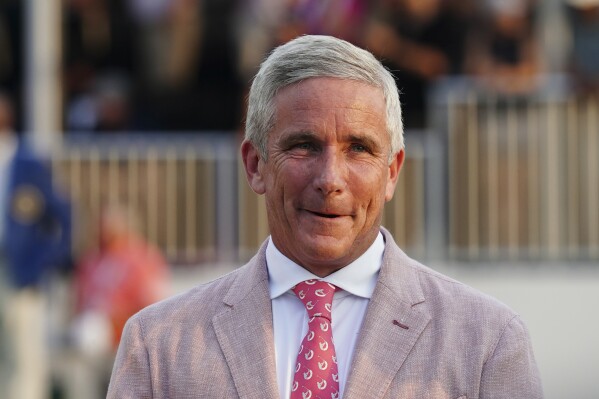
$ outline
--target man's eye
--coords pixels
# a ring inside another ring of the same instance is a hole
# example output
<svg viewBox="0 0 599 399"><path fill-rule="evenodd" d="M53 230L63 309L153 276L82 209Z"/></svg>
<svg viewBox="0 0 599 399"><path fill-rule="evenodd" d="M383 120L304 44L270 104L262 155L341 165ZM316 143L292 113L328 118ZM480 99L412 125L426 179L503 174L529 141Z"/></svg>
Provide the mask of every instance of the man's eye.
<svg viewBox="0 0 599 399"><path fill-rule="evenodd" d="M350 148L351 148L352 151L359 152L368 152L368 148L365 146L361 144L352 144Z"/></svg>
<svg viewBox="0 0 599 399"><path fill-rule="evenodd" d="M306 150L306 151L314 149L314 146L310 143L299 143L295 145L295 148L301 150Z"/></svg>

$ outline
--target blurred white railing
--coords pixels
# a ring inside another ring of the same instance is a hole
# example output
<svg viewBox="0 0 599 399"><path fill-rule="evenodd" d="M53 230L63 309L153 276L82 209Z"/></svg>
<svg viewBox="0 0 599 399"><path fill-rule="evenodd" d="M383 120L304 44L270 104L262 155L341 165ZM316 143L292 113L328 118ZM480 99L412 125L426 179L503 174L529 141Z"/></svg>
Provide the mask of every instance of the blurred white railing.
<svg viewBox="0 0 599 399"><path fill-rule="evenodd" d="M474 85L453 82L438 87L431 109L433 131L407 133L407 157L394 198L385 208L383 224L392 231L399 244L410 254L420 258L471 260L542 259L599 260L599 103L595 99L570 97L568 90L552 89L524 97L494 97ZM248 187L239 158L239 137L232 133L210 134L181 134L98 135L78 138L67 134L64 145L54 158L54 164L75 205L78 248L95 244L94 227L101 204L111 202L128 205L136 212L142 234L161 248L172 263L187 264L221 261L243 261L253 254L268 233L264 198L254 194Z"/></svg>
<svg viewBox="0 0 599 399"><path fill-rule="evenodd" d="M436 97L437 125L445 131L447 140L448 246L450 257L469 260L492 259L599 259L599 104L596 98L579 98L558 86L524 97L501 97L490 95L470 84L466 86L447 86L444 95Z"/></svg>
<svg viewBox="0 0 599 399"><path fill-rule="evenodd" d="M130 224L136 222L137 227L146 238L160 247L171 262L189 263L234 257L236 250L236 160L231 150L235 147L236 139L232 134L185 136L167 134L161 135L145 135L102 135L90 137L78 137L68 136L61 151L54 156L54 165L62 184L66 187L74 205L78 244L79 248L94 247L97 242L96 234L99 211L104 204L117 203L132 209Z"/></svg>
<svg viewBox="0 0 599 399"><path fill-rule="evenodd" d="M172 264L192 264L221 261L243 261L253 254L268 234L264 200L249 189L238 154L239 138L233 133L203 134L180 135L171 134L103 135L80 137L67 135L62 149L54 155L53 164L61 185L65 187L75 206L76 249L83 250L97 245L97 223L101 206L112 203L128 206L133 212L129 223L134 223L145 237L159 246ZM408 156L398 184L397 195L386 208L384 224L394 232L398 241L409 251L419 254L424 254L425 232L424 146L422 141L408 139Z"/></svg>

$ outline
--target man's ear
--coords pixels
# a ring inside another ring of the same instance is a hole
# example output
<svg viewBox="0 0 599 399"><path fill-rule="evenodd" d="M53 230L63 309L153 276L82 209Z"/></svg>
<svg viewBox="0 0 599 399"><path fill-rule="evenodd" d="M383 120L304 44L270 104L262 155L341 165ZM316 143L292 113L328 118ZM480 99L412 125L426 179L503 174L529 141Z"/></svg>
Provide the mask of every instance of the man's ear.
<svg viewBox="0 0 599 399"><path fill-rule="evenodd" d="M260 195L265 193L265 184L260 165L263 162L256 147L250 142L245 139L241 146L241 154L248 182L253 191Z"/></svg>
<svg viewBox="0 0 599 399"><path fill-rule="evenodd" d="M387 183L385 195L385 201L390 201L393 197L394 193L397 183L400 172L404 162L405 155L405 151L403 149L394 155L391 163L388 165L389 171L389 177Z"/></svg>

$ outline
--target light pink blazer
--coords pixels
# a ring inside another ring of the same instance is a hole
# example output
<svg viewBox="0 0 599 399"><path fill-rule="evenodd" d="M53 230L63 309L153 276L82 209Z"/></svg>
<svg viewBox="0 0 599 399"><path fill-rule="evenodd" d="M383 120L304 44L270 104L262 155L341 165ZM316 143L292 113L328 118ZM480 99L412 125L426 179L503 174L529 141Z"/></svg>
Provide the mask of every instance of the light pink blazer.
<svg viewBox="0 0 599 399"><path fill-rule="evenodd" d="M437 399L478 398L533 399L542 398L542 390L527 330L517 314L496 300L430 269L407 257L394 242L390 234L382 228L386 243L382 269L360 333L343 399L398 398L432 398ZM116 359L107 398L224 398L278 398L275 364L271 305L264 244L255 257L239 269L214 281L144 309L128 321Z"/></svg>

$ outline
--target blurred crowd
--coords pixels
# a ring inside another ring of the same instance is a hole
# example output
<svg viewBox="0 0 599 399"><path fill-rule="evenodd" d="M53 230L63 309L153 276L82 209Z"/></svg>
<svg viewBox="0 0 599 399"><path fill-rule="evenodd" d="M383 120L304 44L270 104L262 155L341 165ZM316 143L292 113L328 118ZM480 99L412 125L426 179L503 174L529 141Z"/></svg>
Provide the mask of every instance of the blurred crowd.
<svg viewBox="0 0 599 399"><path fill-rule="evenodd" d="M371 50L396 74L405 110L407 128L422 128L426 123L426 88L438 78L449 75L467 75L479 77L491 90L518 95L535 89L535 76L543 71L540 37L539 16L544 2L535 0L186 0L63 0L63 50L64 128L69 132L232 130L241 128L244 97L252 77L264 55L277 45L301 34L327 34L340 37ZM572 74L578 89L592 93L599 79L599 0L556 0L566 23L570 45L564 71ZM0 86L10 91L18 101L22 58L22 1L0 0Z"/></svg>

